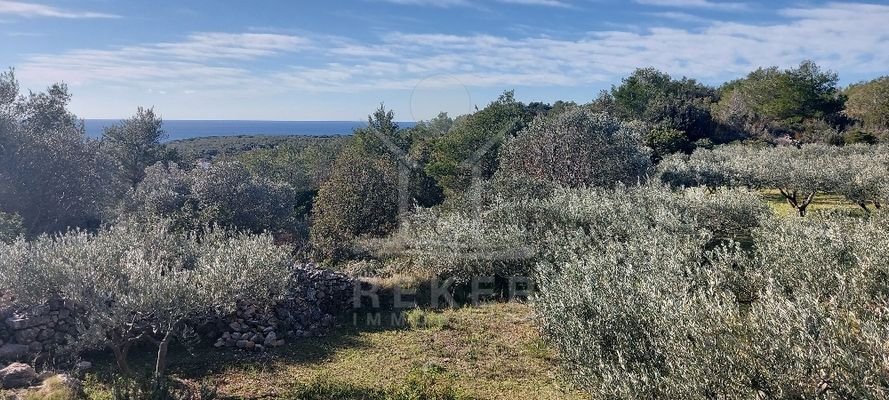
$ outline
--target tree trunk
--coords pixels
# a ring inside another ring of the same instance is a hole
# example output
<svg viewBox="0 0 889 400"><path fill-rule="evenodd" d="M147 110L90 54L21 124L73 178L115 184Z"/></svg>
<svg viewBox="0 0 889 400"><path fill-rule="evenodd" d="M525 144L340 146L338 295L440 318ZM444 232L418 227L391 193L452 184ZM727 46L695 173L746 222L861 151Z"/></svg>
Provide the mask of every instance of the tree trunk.
<svg viewBox="0 0 889 400"><path fill-rule="evenodd" d="M128 353L130 345L129 343L126 343L122 345L115 344L111 344L110 346L114 354L117 365L123 375L129 377L133 377L132 371L128 364Z"/></svg>
<svg viewBox="0 0 889 400"><path fill-rule="evenodd" d="M864 202L859 202L857 203L866 213L870 213L870 211L867 207L867 204Z"/></svg>
<svg viewBox="0 0 889 400"><path fill-rule="evenodd" d="M800 202L798 209L799 209L799 213L801 217L805 217L806 215L806 210L808 206L812 203L817 192L811 192L801 204ZM794 194L795 198L796 194Z"/></svg>
<svg viewBox="0 0 889 400"><path fill-rule="evenodd" d="M156 363L155 373L155 377L158 378L162 377L164 375L166 366L167 358L168 347L171 340L173 336L173 329L170 329L165 335L163 339L159 342L158 347L158 351Z"/></svg>

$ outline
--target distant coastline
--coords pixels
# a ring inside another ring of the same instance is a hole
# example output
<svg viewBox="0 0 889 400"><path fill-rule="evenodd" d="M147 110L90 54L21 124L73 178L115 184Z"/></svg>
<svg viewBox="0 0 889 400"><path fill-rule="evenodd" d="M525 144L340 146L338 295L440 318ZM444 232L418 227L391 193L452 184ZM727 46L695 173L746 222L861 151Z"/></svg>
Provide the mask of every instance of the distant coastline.
<svg viewBox="0 0 889 400"><path fill-rule="evenodd" d="M169 141L201 137L220 136L259 135L282 136L298 135L311 136L329 136L350 135L355 129L366 127L368 122L362 121L264 121L242 120L164 120L164 129L167 133ZM113 119L84 119L87 134L91 137L101 137L103 129L121 121ZM413 127L416 122L398 122L401 127Z"/></svg>

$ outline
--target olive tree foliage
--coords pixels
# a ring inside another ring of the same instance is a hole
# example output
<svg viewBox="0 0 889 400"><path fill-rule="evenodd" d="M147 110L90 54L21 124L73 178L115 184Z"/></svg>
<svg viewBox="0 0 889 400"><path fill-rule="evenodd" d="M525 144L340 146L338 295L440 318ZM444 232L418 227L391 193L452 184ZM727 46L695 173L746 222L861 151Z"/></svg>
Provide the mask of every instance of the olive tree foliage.
<svg viewBox="0 0 889 400"><path fill-rule="evenodd" d="M66 109L71 97L64 83L53 85L44 92L19 95L19 88L12 72L0 73L0 211L19 215L28 234L62 231L69 227L95 227L100 220L101 213L116 189L109 174L113 169L99 149L99 142L87 137L80 121Z"/></svg>
<svg viewBox="0 0 889 400"><path fill-rule="evenodd" d="M870 203L879 208L885 200L883 189L889 177L889 165L886 147L861 145L839 147L815 144L801 146L761 147L737 145L721 146L711 150L701 149L689 156L675 156L667 159L658 166L661 180L675 186L741 186L764 189L777 189L791 206L795 208L801 216L805 216L808 207L819 192L842 194L848 199L866 209Z"/></svg>
<svg viewBox="0 0 889 400"><path fill-rule="evenodd" d="M691 236L705 231L705 242L713 238L714 243L738 236L749 236L750 232L769 211L757 194L745 190L723 189L713 192L698 190L675 192L660 186L600 188L595 187L574 189L529 180L506 180L502 177L471 189L460 201L454 201L429 209L421 209L406 218L395 232L385 239L376 243L379 256L397 268L419 276L454 280L458 283L465 283L478 276L533 276L535 267L542 260L560 260L563 254L560 243L564 238L585 232L593 236L596 242L631 240L641 233L619 223L621 216L651 224L663 217L665 206L670 205L674 230Z"/></svg>
<svg viewBox="0 0 889 400"><path fill-rule="evenodd" d="M457 284L466 284L476 277L496 276L501 277L528 276L533 266L533 250L529 247L530 233L527 229L503 218L503 207L509 207L505 199L498 199L495 203L477 213L471 210L451 210L440 208L420 209L403 220L396 231L382 240L370 243L376 257L384 259L399 272L423 278L451 279Z"/></svg>
<svg viewBox="0 0 889 400"><path fill-rule="evenodd" d="M884 233L888 226L885 217L860 220L843 217L803 219L765 218L762 227L753 229L754 249L745 251L731 242L711 249L709 233L688 224L679 202L651 202L647 213L635 213L620 207L620 202L603 202L608 208L602 211L603 201L568 203L576 215L600 215L601 220L585 229L573 229L570 223L547 243L553 257L542 257L537 265L539 293L534 303L546 338L559 350L566 376L597 399L683 398L696 399L737 398L884 398L889 392L885 343L889 339L886 267L887 238Z"/></svg>
<svg viewBox="0 0 889 400"><path fill-rule="evenodd" d="M844 92L847 97L845 108L845 113L852 118L859 122L864 129L881 134L886 134L889 130L889 76L884 76L871 81L854 84L848 87Z"/></svg>
<svg viewBox="0 0 889 400"><path fill-rule="evenodd" d="M262 177L254 175L241 163L236 161L216 161L206 168L197 168L191 171L192 184L191 188L193 201L198 211L200 221L253 232L288 230L292 229L296 197L294 190L288 183L278 183Z"/></svg>
<svg viewBox="0 0 889 400"><path fill-rule="evenodd" d="M0 242L10 242L24 234L24 229L21 218L17 215L0 212Z"/></svg>
<svg viewBox="0 0 889 400"><path fill-rule="evenodd" d="M640 181L646 174L650 166L650 151L642 142L641 128L637 125L624 123L606 114L599 114L584 108L575 108L550 117L539 117L515 137L508 140L503 146L500 157L500 174L525 176L570 187L595 186L612 186L618 183L630 184Z"/></svg>
<svg viewBox="0 0 889 400"><path fill-rule="evenodd" d="M274 246L272 236L231 233L220 229L210 229L199 238L192 234L178 233L164 222L145 224L124 223L100 230L96 235L77 230L55 237L43 236L32 242L19 240L11 244L0 244L0 287L15 294L17 299L27 304L41 305L50 298L59 298L79 307L77 347L84 350L106 347L112 350L122 373L131 374L128 359L130 348L144 340L157 345L155 375L164 375L168 347L173 340L187 338L189 322L232 312L239 301L249 301L259 305L270 304L285 292L290 263L288 249Z"/></svg>
<svg viewBox="0 0 889 400"><path fill-rule="evenodd" d="M103 148L110 156L117 166L119 178L133 190L144 177L146 168L166 158L166 150L160 142L166 138L166 133L162 130L163 121L155 112L153 108L146 109L140 107L134 116L104 130L102 142Z"/></svg>
<svg viewBox="0 0 889 400"><path fill-rule="evenodd" d="M145 169L144 178L117 211L118 219L136 218L142 220L168 219L179 230L194 230L209 225L217 225L230 229L242 230L257 233L265 231L275 232L292 230L298 199L293 188L288 183L277 183L263 177L253 175L244 164L233 160L221 160L205 166L186 171L173 164L158 163Z"/></svg>

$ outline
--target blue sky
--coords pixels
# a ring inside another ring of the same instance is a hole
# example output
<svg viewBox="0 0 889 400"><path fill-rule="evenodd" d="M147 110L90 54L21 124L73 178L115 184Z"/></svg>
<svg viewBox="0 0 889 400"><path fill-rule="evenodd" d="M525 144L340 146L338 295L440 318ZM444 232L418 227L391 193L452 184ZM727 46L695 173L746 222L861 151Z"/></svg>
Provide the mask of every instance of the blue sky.
<svg viewBox="0 0 889 400"><path fill-rule="evenodd" d="M792 66L807 58L839 73L843 84L889 74L889 2L662 0L383 0L281 1L179 0L128 1L110 0L0 0L0 63L14 68L24 88L39 90L56 81L66 81L74 96L71 108L83 118L119 118L133 114L137 106L152 106L168 119L361 120L381 102L394 109L399 120L426 119L440 111L461 114L483 106L505 90L514 89L519 100L551 102L560 99L587 102L638 67L653 66L677 76L686 75L714 85L741 76L761 65Z"/></svg>

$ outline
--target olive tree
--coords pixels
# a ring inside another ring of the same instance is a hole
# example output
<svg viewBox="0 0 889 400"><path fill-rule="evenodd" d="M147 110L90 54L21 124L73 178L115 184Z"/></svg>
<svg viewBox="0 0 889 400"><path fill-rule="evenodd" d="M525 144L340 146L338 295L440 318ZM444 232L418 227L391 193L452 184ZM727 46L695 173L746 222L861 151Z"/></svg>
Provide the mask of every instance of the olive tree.
<svg viewBox="0 0 889 400"><path fill-rule="evenodd" d="M573 383L597 398L703 398L702 390L713 387L730 392L737 388L739 379L701 362L711 355L716 362L728 363L720 354L721 333L706 328L714 322L719 326L731 322L733 297L721 288L726 282L717 272L702 267L702 249L710 239L710 233L696 229L693 213L684 212L674 194L657 188L588 192L572 191L551 209L563 219L551 219L552 232L544 243L543 255L537 266L538 293L534 305L545 336L558 350L566 373ZM694 366L692 373L677 373L688 366Z"/></svg>
<svg viewBox="0 0 889 400"><path fill-rule="evenodd" d="M718 240L747 235L768 214L768 209L757 194L749 191L723 189L714 191L692 190L677 192L658 186L571 189L531 182L504 181L500 178L469 191L462 202L452 201L431 209L421 209L403 219L398 229L385 239L375 243L382 258L417 275L447 279L453 278L460 284L478 276L533 276L535 264L542 260L552 260L566 254L561 251L561 241L577 232L588 232L598 240L633 240L639 233L635 228L669 221L671 232L689 235L706 232L706 237ZM624 214L640 225L626 225L619 222ZM669 219L663 209L670 204ZM475 190L483 191L478 195L472 195Z"/></svg>
<svg viewBox="0 0 889 400"><path fill-rule="evenodd" d="M515 137L507 141L501 152L501 174L525 176L545 181L549 181L570 187L595 186L612 186L618 183L636 183L647 173L650 166L650 150L643 145L640 126L624 123L606 114L599 114L584 108L574 108L551 117L539 117Z"/></svg>
<svg viewBox="0 0 889 400"><path fill-rule="evenodd" d="M188 331L186 327L194 320L232 312L238 301L249 301L258 304L270 304L285 292L290 262L288 250L274 245L270 235L253 236L212 229L199 238L192 234L176 233L165 223L145 224L123 223L93 234L77 231L54 237L44 236L32 242L19 240L9 245L0 244L0 286L14 293L19 301L36 305L42 304L50 298L60 298L78 308L79 334L76 342L83 349L106 347L112 350L120 370L127 375L132 373L127 361L131 347L142 340L157 345L155 376L161 376L165 373L167 351L171 342Z"/></svg>
<svg viewBox="0 0 889 400"><path fill-rule="evenodd" d="M278 183L266 178L252 174L241 162L229 160L222 160L187 172L174 164L159 163L145 169L145 178L128 196L115 213L118 219L132 218L153 220L170 219L173 225L182 230L199 229L203 226L216 224L231 229L243 230L256 233L267 231L275 232L292 230L299 200L295 190L288 183Z"/></svg>
<svg viewBox="0 0 889 400"><path fill-rule="evenodd" d="M761 147L737 145L721 146L711 150L699 149L690 156L676 156L666 159L659 167L661 180L674 186L742 186L761 189L778 189L784 198L801 216L805 216L808 207L819 192L840 194L866 210L868 203L880 208L883 188L889 176L889 153L884 146L857 145L841 147L815 144L801 146Z"/></svg>
<svg viewBox="0 0 889 400"><path fill-rule="evenodd" d="M0 212L0 242L10 242L22 235L24 231L21 218L17 215Z"/></svg>
<svg viewBox="0 0 889 400"><path fill-rule="evenodd" d="M875 208L879 209L885 201L884 192L886 184L889 180L889 154L872 151L864 151L856 154L848 154L835 158L834 171L839 178L836 192L843 195L850 201L858 205L864 210L869 212L868 204L873 204Z"/></svg>
<svg viewBox="0 0 889 400"><path fill-rule="evenodd" d="M676 154L669 156L657 164L657 174L662 182L674 187L704 187L712 190L724 186L731 186L731 172L726 168L728 156L725 152L706 149L700 149L690 155Z"/></svg>
<svg viewBox="0 0 889 400"><path fill-rule="evenodd" d="M216 161L206 168L196 168L190 172L192 198L198 210L199 220L209 224L215 223L229 228L246 230L254 232L285 230L292 230L294 213L297 201L295 189L287 183L274 182L267 178L254 175L241 163L236 161Z"/></svg>
<svg viewBox="0 0 889 400"><path fill-rule="evenodd" d="M693 227L682 230L682 202L656 202L653 213L633 214L618 207L597 211L604 203L591 200L577 205L584 213L602 215L600 223L576 230L569 223L561 235L553 235L551 257L543 257L537 266L540 291L534 303L546 337L558 349L568 378L595 398L637 399L642 398L884 398L888 393L885 344L889 337L889 288L886 280L887 220L882 215L864 219L836 216L808 219L766 218L762 226L753 229L754 246L748 250L731 243L711 248L706 232L701 236ZM637 235L619 235L626 230Z"/></svg>

